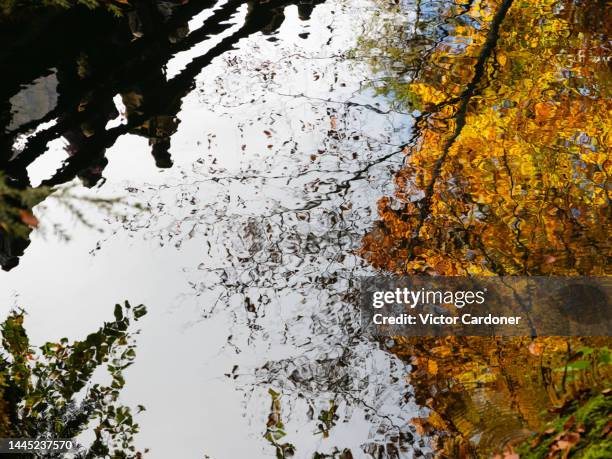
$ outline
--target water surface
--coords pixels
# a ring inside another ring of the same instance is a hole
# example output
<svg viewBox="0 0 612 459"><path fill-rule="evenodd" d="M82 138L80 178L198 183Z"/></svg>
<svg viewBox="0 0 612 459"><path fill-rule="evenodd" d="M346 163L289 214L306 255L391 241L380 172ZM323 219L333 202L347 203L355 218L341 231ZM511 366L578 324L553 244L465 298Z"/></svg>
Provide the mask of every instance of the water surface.
<svg viewBox="0 0 612 459"><path fill-rule="evenodd" d="M11 99L14 115L7 131L30 132L34 125L42 134L14 139L18 154L8 169L16 179L34 185L76 184L75 193L101 197L118 196L143 207L141 211L126 206L109 215L83 203L83 213L94 228L88 228L59 202L48 198L36 211L44 228L57 224L71 236L68 242L36 230L17 267L1 275L3 305L27 307L27 326L34 342L79 337L109 318L112 304L125 300L146 304L150 312L142 323L136 364L128 371L123 400L130 405L143 404L148 410L139 415L138 448L150 448L150 457L272 457L275 449L263 438L270 409L269 388L281 393L285 429L300 458L350 448L355 457L386 455L408 457L427 448L408 421L421 412L412 399L407 366L359 334L355 305L357 277L371 271L356 254L362 235L376 216L376 200L392 190L391 175L401 164L412 117L372 90L370 81L380 76L365 62L348 55L379 9L375 3L331 1L320 4L283 4L259 13L257 3L228 2L204 10L174 29L168 42L149 38L151 46L122 52L145 52L141 65L127 58L126 68L107 66L108 55L96 57L109 79L95 84L92 93L67 89L57 97L65 69L50 68ZM340 420L326 439L319 432L317 417L334 400ZM20 109L42 94L48 96L32 110Z"/></svg>

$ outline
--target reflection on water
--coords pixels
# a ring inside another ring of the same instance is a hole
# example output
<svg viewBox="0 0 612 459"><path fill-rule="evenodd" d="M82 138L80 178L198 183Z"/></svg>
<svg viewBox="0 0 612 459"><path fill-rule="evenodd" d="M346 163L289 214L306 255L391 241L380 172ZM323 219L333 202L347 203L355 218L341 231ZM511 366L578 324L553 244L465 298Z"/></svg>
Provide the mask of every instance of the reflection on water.
<svg viewBox="0 0 612 459"><path fill-rule="evenodd" d="M589 18L604 15L590 2L556 1L521 5L510 1L490 1L472 5L430 5L438 8L432 25L428 8L423 21L416 21L425 30L405 31L404 42L422 41L408 55L397 54L402 39L391 35L380 60L393 52L395 69L402 63L401 80L395 77L378 89L396 96L418 112L417 128L406 153L411 159L397 176L396 199L380 201L381 221L364 241L364 254L375 266L401 272L435 272L445 275L471 274L522 275L609 275L610 229L609 145L606 138L610 100L607 26ZM380 40L365 45L381 47Z"/></svg>
<svg viewBox="0 0 612 459"><path fill-rule="evenodd" d="M45 37L33 36L28 28L22 32L23 38L12 28L5 32L14 45L4 52L6 63L13 59L18 64L9 66L3 80L0 98L5 100L0 118L0 144L5 151L0 160L5 179L11 186L22 189L30 184L26 168L46 152L48 143L59 138L64 139L68 158L54 174L42 182L40 186L52 186L68 182L78 176L84 186L91 187L100 182L107 164L106 151L122 135L130 133L146 137L157 168L171 167L170 139L178 127L182 99L193 89L195 77L216 57L231 49L241 39L258 32L270 35L282 24L286 7L291 1L247 2L246 16L241 27L225 37L203 54L194 57L178 74L168 79L165 68L171 57L231 28L233 18L242 9L243 1L228 1L213 10L198 28L189 33L188 20L214 6L214 2L163 2L139 3L119 20L104 12L94 12L77 9L55 19ZM20 237L15 240L2 233L3 254L0 258L5 269L11 269L27 244ZM114 99L119 94L123 105L123 123L107 128L109 122L119 116ZM298 9L300 19L307 20L316 2L300 2ZM61 30L73 30L80 39L66 43L66 35ZM31 135L14 149L17 140L26 133Z"/></svg>
<svg viewBox="0 0 612 459"><path fill-rule="evenodd" d="M359 51L370 57L373 67L393 73L372 84L381 93L395 98L398 109L415 110L415 131L406 148L406 163L395 176L396 192L378 201L379 219L363 239L360 253L376 268L406 274L461 275L610 275L611 234L609 126L610 122L610 12L605 3L569 0L543 1L492 0L476 2L414 2L413 19L406 23L382 21L362 38ZM595 381L584 372L569 389L563 376L564 361L581 357L573 351L584 346L609 346L610 339L549 340L468 338L400 340L392 351L416 365L411 377L419 400L436 411L423 424L423 430L453 432L452 438L441 442L451 456L490 454L540 428L546 409L581 390L609 386L609 371ZM407 1L400 8L410 8Z"/></svg>
<svg viewBox="0 0 612 459"><path fill-rule="evenodd" d="M24 326L24 312L14 311L0 324L3 349L1 371L3 385L0 392L2 398L0 432L3 439L25 438L47 440L66 439L61 443L56 443L47 454L36 454L36 457L54 458L77 457L134 457L133 438L138 431L138 424L134 423L132 409L121 404L119 395L125 384L124 372L135 360L134 332L130 329L132 324L147 313L143 305L133 307L127 303L115 306L113 321L104 323L97 331L91 333L83 340L71 342L67 339L46 343L38 349L32 346ZM16 442L13 451L23 454L9 454L5 448L11 449L13 444L3 444L3 453L13 457L35 457L30 454L24 454L24 447ZM92 441L84 447L73 440L84 431L92 432ZM103 371L107 374L108 383L92 382L92 376ZM62 449L71 450L70 453L56 451ZM65 441L71 445L64 448Z"/></svg>
<svg viewBox="0 0 612 459"><path fill-rule="evenodd" d="M36 164L64 150L67 157L58 170L40 179L41 189L79 179L92 195L128 193L128 199L144 208L116 221L91 210L90 218L109 221L107 236L94 244L84 229L76 230L73 244L60 247L33 234L34 241L17 268L6 274L5 302L12 295L25 303L35 321L58 323L63 316L65 333L78 334L82 328L73 317L84 297L88 302L88 317L98 317L109 298L135 298L150 310L125 396L131 402L145 405L138 448L150 447L153 457L200 457L203 451L217 457L273 457L278 447L265 437L271 387L278 395L285 435L277 444L292 443L298 457L349 454L355 457L409 457L427 455L427 444L408 421L420 413L405 377L409 367L359 334L355 300L357 276L371 272L355 253L374 216L376 199L392 189L388 178L401 162L411 118L368 88L367 80L376 77L366 63L351 59L348 52L355 46L356 31L365 28L378 7L368 2L293 2L228 2L213 6L190 2L167 11L144 6L117 22L86 14L93 30L106 30L92 42L72 43L61 60L31 60L40 66L18 97L11 96L3 143L17 150L3 165L7 182L17 189L28 187ZM40 280L38 290L53 289L62 278L71 279L56 320L43 311L44 300L26 287L28 277ZM8 269L25 244L3 235ZM40 99L39 109L24 112L20 101ZM57 205L48 205L47 213L72 218ZM161 173L142 154L150 150ZM53 258L57 267L52 273L42 274ZM180 445L163 439L171 431Z"/></svg>
<svg viewBox="0 0 612 459"><path fill-rule="evenodd" d="M36 17L33 26L1 30L11 43L0 56L10 63L0 89L2 160L0 257L4 304L23 304L31 309L32 333L42 339L52 332L77 336L106 314L108 305L125 298L146 304L149 312L124 395L131 404L144 404L138 448L150 447L152 457L272 457L293 451L297 457L411 457L429 455L430 432L460 434L444 444L455 457L490 453L541 425L540 411L562 397L568 381L559 379L565 340L450 338L373 342L359 333L356 307L356 278L379 270L404 273L509 275L516 274L609 275L609 161L606 136L609 110L608 24L603 2L494 0L475 2L403 1L229 1L221 2L134 2L121 18L77 8L49 18ZM69 224L83 210L63 205L53 187L81 182L84 196L121 195L136 206L117 219L93 208L85 213L107 230L102 238L78 225L68 246L41 239L33 209L43 201L48 211ZM83 40L67 39L66 29Z"/></svg>
<svg viewBox="0 0 612 459"><path fill-rule="evenodd" d="M127 221L124 228L161 246L197 247L200 263L184 271L192 293L208 318L222 312L232 318L225 349L231 353L261 354L252 370L237 367L228 374L244 392L250 417L260 415L250 407L268 403L268 386L280 392L287 431L295 431L285 439L304 457L314 449L331 454L333 443L316 444L321 438L315 434L318 415L334 400L341 423L330 433L340 447L348 445L355 456L362 449L374 456L412 455L424 446L408 422L417 412L404 379L407 368L378 349L359 334L355 302L357 276L369 272L355 253L365 227L371 222L376 196L388 186L389 167L397 163L406 134L406 116L387 107L386 100L360 89L367 66L344 59L343 54L354 38L345 32L337 33L335 27L345 27L350 17L367 18L369 12L346 6L342 17L325 17L323 24L312 24L311 43L285 35L281 44L259 41L224 59L223 73L203 74L196 87L197 102L213 109L225 127L222 131L212 127L206 134L206 154L187 169L183 180L134 189L156 213ZM312 438L298 432L298 425L312 426ZM327 44L322 53L318 48L322 42Z"/></svg>

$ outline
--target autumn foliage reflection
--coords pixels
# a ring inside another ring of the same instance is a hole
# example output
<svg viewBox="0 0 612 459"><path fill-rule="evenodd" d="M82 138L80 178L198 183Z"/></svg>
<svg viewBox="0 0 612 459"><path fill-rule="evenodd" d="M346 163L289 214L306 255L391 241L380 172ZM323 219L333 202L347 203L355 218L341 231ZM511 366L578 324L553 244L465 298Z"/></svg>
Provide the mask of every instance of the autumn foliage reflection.
<svg viewBox="0 0 612 459"><path fill-rule="evenodd" d="M509 275L520 274L609 275L610 194L609 117L612 106L610 102L608 32L612 21L605 19L607 9L598 10L593 2L553 1L490 1L474 2L469 10L457 5L446 10L448 36L434 38L428 60L403 64L414 67L414 80L393 89L421 110L412 144L406 147L407 166L396 175L397 196L379 201L380 220L374 230L364 238L362 254L374 266L399 273L433 272L444 275L477 274Z"/></svg>
<svg viewBox="0 0 612 459"><path fill-rule="evenodd" d="M377 88L417 113L413 138L405 148L405 166L396 174L396 195L379 200L379 220L362 240L361 255L376 268L400 274L467 275L610 275L610 238L611 230L609 128L611 124L609 35L612 19L604 1L558 0L485 0L465 2L416 2L416 26L397 30L386 29L385 38L362 42L366 50L376 48L373 66L382 68L391 62L398 74ZM454 433L442 442L449 457L486 457L505 448L507 457L515 457L513 445L540 428L552 414L542 417L542 411L559 407L587 391L597 393L610 384L609 338L454 338L396 339L390 350L414 365L412 380L421 402L433 409L429 419L416 421L423 430ZM546 447L551 454L567 454L589 434L572 432L572 442L551 441ZM594 348L607 357L593 358ZM580 360L582 369L571 367Z"/></svg>

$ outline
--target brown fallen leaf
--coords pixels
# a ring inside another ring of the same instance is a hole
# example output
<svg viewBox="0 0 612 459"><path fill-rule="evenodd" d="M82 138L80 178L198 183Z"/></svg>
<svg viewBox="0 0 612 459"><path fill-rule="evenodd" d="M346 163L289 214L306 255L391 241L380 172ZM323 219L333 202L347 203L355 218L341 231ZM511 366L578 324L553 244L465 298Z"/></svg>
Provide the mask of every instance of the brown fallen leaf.
<svg viewBox="0 0 612 459"><path fill-rule="evenodd" d="M557 405L550 408L547 410L551 413L561 413L566 410L568 406L569 406L571 401L569 400L565 400L561 405Z"/></svg>
<svg viewBox="0 0 612 459"><path fill-rule="evenodd" d="M563 426L564 429L567 430L571 429L574 425L576 420L575 418L576 417L572 415L571 417L567 419Z"/></svg>
<svg viewBox="0 0 612 459"><path fill-rule="evenodd" d="M602 437L608 437L612 432L612 421L610 421L603 427L602 432Z"/></svg>
<svg viewBox="0 0 612 459"><path fill-rule="evenodd" d="M541 437L539 435L535 437L534 437L532 441L530 442L530 446L533 450L534 449L539 445L541 441Z"/></svg>
<svg viewBox="0 0 612 459"><path fill-rule="evenodd" d="M556 452L561 452L563 453L562 457L567 457L570 449L578 443L581 437L580 434L573 432L562 432L555 438L554 442L551 446L547 457L556 457Z"/></svg>
<svg viewBox="0 0 612 459"><path fill-rule="evenodd" d="M27 225L33 228L34 228L38 227L39 223L39 221L30 211L26 210L20 210L19 212L19 216L22 222Z"/></svg>

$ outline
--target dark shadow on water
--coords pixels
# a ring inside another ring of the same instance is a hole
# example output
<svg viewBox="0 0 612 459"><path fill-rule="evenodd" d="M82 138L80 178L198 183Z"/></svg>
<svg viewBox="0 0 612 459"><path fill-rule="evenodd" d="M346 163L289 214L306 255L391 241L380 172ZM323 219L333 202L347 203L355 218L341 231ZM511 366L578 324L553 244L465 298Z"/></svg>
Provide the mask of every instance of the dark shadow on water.
<svg viewBox="0 0 612 459"><path fill-rule="evenodd" d="M169 152L172 135L177 131L182 100L194 87L196 76L217 57L234 48L241 39L260 32L272 39L284 20L284 8L296 4L300 20L308 20L314 8L321 0L274 0L267 2L230 0L217 7L199 28L190 33L186 24L198 14L217 5L214 1L141 1L129 2L134 6L118 18L105 11L93 11L76 7L66 11L51 11L0 22L0 39L6 44L0 52L3 74L0 90L0 173L7 186L19 190L31 189L26 168L46 152L49 142L62 137L68 142L66 149L69 157L57 171L38 188L45 189L71 181L78 177L84 186L91 187L99 183L107 163L106 152L123 134L135 134L147 138L157 168L169 168L174 163ZM0 206L10 207L14 221L4 221L6 228L0 227L0 264L5 271L14 268L29 243L28 238L10 231L11 226L24 226L21 215L45 197L29 202L0 193ZM173 56L236 26L234 19L245 3L247 7L247 19L208 51L192 59L178 75L167 79L165 67ZM107 130L107 123L119 116L113 98L119 94L126 108L126 122ZM15 141L26 134L27 142L18 151L14 150Z"/></svg>

